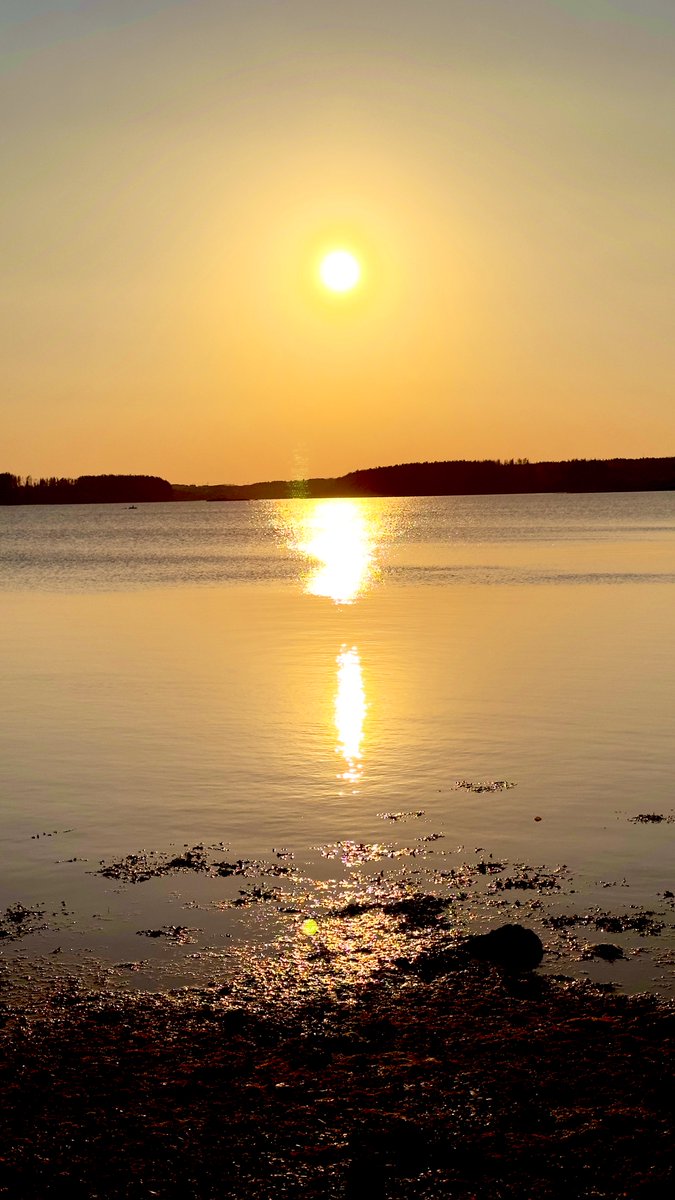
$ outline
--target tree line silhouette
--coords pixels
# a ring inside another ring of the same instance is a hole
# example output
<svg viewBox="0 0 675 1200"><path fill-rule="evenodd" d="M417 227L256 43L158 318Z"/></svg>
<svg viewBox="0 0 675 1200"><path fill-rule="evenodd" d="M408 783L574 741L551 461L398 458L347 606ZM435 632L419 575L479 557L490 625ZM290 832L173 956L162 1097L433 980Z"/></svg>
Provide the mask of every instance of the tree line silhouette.
<svg viewBox="0 0 675 1200"><path fill-rule="evenodd" d="M144 475L88 475L72 479L51 477L36 479L0 472L0 504L48 504L127 503L208 500L216 501L268 499L299 497L419 496L474 494L516 494L566 492L599 492L656 490L675 490L675 457L630 459L575 459L564 461L531 462L526 459L410 463L358 470L336 478L313 478L305 480L278 480L242 485L173 485L161 477Z"/></svg>
<svg viewBox="0 0 675 1200"><path fill-rule="evenodd" d="M597 492L675 489L675 458L642 458L644 459L575 460L530 463L527 459L409 463L354 471L338 478L312 478L305 481L273 481L245 485L174 486L176 499L238 500L251 499L272 499L296 496L318 497L413 496L474 494L505 494L555 492Z"/></svg>
<svg viewBox="0 0 675 1200"><path fill-rule="evenodd" d="M174 499L172 484L160 477L141 475L85 475L75 479L51 477L33 480L29 475L25 478L6 472L0 474L0 504L70 504L103 503L133 503L153 501L170 501Z"/></svg>

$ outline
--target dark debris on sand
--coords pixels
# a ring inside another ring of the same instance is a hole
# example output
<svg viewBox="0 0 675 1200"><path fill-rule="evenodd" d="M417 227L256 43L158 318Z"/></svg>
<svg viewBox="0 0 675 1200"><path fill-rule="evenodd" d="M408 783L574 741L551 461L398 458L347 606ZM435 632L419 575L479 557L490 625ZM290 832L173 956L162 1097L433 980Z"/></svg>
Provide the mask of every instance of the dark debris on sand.
<svg viewBox="0 0 675 1200"><path fill-rule="evenodd" d="M139 930L137 932L138 936L143 936L154 939L161 938L165 938L177 944L187 944L192 943L196 940L193 935L199 930L185 926L177 925L171 925L158 928Z"/></svg>
<svg viewBox="0 0 675 1200"><path fill-rule="evenodd" d="M131 1198L157 1197L326 1200L441 1200L570 1200L660 1200L673 1192L674 1009L645 997L627 998L529 974L511 978L458 950L427 975L392 968L362 987L303 1000L255 998L243 1005L228 986L206 988L175 996L97 997L64 987L27 1016L7 1008L1 1041L2 1103L1 1194L12 1197Z"/></svg>
<svg viewBox="0 0 675 1200"><path fill-rule="evenodd" d="M0 916L0 940L14 941L31 933L44 926L41 920L45 914L43 909L27 907L18 902L9 906Z"/></svg>
<svg viewBox="0 0 675 1200"><path fill-rule="evenodd" d="M499 792L509 790L517 786L515 782L504 780L496 780L476 782L464 779L456 781L454 786L456 790L463 789L478 794L489 792Z"/></svg>
<svg viewBox="0 0 675 1200"><path fill-rule="evenodd" d="M591 926L599 931L613 933L633 931L642 936L659 936L665 927L665 923L655 911L635 907L632 912L621 914L607 912L597 909L587 913L564 913L542 917L542 924L556 930L566 929L580 926L585 927Z"/></svg>
<svg viewBox="0 0 675 1200"><path fill-rule="evenodd" d="M646 824L674 823L675 818L672 814L653 813L640 813L628 819L633 823Z"/></svg>
<svg viewBox="0 0 675 1200"><path fill-rule="evenodd" d="M161 854L155 851L142 850L127 855L120 860L109 862L102 860L96 874L121 882L137 884L155 878L180 872L192 871L220 877L239 876L249 877L262 875L285 876L293 874L294 866L275 862L240 859L233 862L210 859L203 844L199 844L191 848L186 847L177 854Z"/></svg>

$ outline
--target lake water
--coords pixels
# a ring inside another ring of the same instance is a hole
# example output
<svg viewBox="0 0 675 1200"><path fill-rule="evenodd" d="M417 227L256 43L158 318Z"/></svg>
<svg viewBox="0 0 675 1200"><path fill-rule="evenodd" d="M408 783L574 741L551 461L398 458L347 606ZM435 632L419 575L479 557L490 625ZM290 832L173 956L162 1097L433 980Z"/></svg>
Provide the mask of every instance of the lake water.
<svg viewBox="0 0 675 1200"><path fill-rule="evenodd" d="M675 815L672 718L675 711L675 493L386 499L0 509L1 662L0 777L2 816L0 911L19 903L41 915L6 922L1 954L30 974L36 960L66 970L93 970L112 985L146 987L189 982L231 966L241 945L262 956L273 939L291 940L309 918L320 925L329 902L386 884L457 895L453 915L462 930L518 919L537 926L548 943L548 969L675 993L673 922ZM96 872L142 850L159 866L200 843L211 870L168 870L136 883ZM646 909L663 928L657 937L638 929L606 933L592 922L598 911L639 917ZM582 958L584 943L619 943L627 958L612 967ZM184 937L139 938L139 930L180 926L195 930ZM561 932L544 918L567 913L586 918ZM220 877L214 862L251 863L241 874ZM529 889L524 865L548 872L543 886ZM639 813L664 816L661 822L633 822Z"/></svg>

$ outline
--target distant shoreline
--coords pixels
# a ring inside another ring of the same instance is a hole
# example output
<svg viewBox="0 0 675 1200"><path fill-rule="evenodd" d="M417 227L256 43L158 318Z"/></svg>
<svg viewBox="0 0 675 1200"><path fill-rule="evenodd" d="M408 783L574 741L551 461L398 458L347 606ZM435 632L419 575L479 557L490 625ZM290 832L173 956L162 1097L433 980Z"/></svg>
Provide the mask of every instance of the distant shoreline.
<svg viewBox="0 0 675 1200"><path fill-rule="evenodd" d="M416 497L454 495L499 495L572 493L592 493L675 490L675 457L651 458L580 459L534 462L524 459L409 463L354 471L339 477L316 477L305 480L277 480L243 484L190 485L174 484L158 476L132 475L81 476L76 479L19 477L8 472L0 473L0 505L175 502L206 501L230 501L301 498Z"/></svg>

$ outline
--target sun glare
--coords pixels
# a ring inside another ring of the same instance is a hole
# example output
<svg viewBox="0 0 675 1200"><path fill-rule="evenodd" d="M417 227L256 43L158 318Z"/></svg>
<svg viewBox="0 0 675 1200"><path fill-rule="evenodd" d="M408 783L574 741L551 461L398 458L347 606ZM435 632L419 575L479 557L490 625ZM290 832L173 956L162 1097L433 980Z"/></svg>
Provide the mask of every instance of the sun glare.
<svg viewBox="0 0 675 1200"><path fill-rule="evenodd" d="M328 254L321 260L319 272L322 283L331 291L340 293L350 291L358 284L361 276L361 268L359 262L352 253L344 249L336 249Z"/></svg>
<svg viewBox="0 0 675 1200"><path fill-rule="evenodd" d="M346 498L319 501L303 513L293 545L317 563L305 585L307 594L329 597L337 604L350 604L369 587L374 566L374 550L377 537L376 523L371 512L357 502Z"/></svg>

